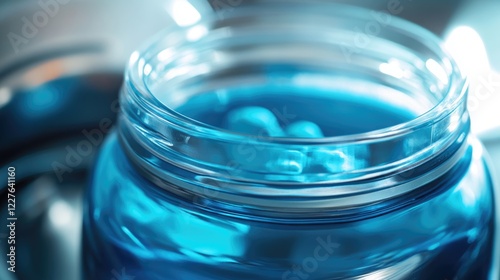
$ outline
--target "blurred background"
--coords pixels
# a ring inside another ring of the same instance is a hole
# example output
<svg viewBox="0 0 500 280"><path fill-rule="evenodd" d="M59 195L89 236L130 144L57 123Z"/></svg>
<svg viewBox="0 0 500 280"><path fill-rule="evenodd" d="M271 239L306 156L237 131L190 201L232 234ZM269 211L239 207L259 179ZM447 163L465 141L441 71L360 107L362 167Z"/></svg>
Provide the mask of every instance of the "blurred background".
<svg viewBox="0 0 500 280"><path fill-rule="evenodd" d="M176 25L184 26L195 23L209 13L221 17L245 5L257 5L259 0L57 0L2 0L0 6L0 189L2 194L0 219L6 222L7 208L7 167L16 167L16 245L16 274L7 270L4 252L0 255L0 279L79 279L79 267L82 200L89 168L108 130L101 128L113 122L119 110L117 99L126 62L131 53L159 30ZM336 1L392 13L416 23L439 35L469 77L470 85L469 106L473 120L473 130L483 140L490 154L498 177L500 177L500 39L497 32L500 28L500 1L472 0L376 0L372 1L352 0ZM7 247L7 229L0 226L0 246L2 253Z"/></svg>

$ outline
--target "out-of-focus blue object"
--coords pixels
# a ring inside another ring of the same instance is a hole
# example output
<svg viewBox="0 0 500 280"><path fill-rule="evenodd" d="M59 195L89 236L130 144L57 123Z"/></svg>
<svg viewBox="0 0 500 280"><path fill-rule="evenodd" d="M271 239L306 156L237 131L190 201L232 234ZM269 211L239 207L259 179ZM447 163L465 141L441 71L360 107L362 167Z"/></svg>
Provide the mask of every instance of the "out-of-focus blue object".
<svg viewBox="0 0 500 280"><path fill-rule="evenodd" d="M317 6L293 2L286 6L272 4L239 10L222 18L164 32L149 46L132 55L121 97L122 112L117 130L108 139L97 162L87 197L84 224L85 275L90 279L109 279L114 271L126 270L129 276L144 279L294 279L499 279L492 267L495 207L493 183L481 144L469 132L469 116L466 110L466 82L456 65L440 47L439 40L426 31L398 19L374 21L371 12L340 6ZM301 123L318 126L324 138L274 136L267 132L276 130L276 120L281 129ZM365 34L355 26L379 25L378 32L362 45L355 39Z"/></svg>
<svg viewBox="0 0 500 280"><path fill-rule="evenodd" d="M115 119L118 92L127 60L133 50L161 29L174 24L165 7L165 1L150 0L147 6L138 1L95 1L89 0L53 1L20 0L16 1L0 1L0 182L7 182L7 168L11 166L16 168L16 267L15 274L7 270L6 254L0 255L0 280L30 280L34 279L69 280L79 279L80 263L82 204L82 189L86 187L88 169L99 146L99 140L82 154L75 155L78 146L89 141L83 131L92 131L103 121L110 123ZM0 187L1 196L6 198L0 201L0 219L7 220L7 205L6 184L2 183ZM7 252L6 228L0 229L0 252ZM54 169L54 162L69 167L63 175L57 173Z"/></svg>

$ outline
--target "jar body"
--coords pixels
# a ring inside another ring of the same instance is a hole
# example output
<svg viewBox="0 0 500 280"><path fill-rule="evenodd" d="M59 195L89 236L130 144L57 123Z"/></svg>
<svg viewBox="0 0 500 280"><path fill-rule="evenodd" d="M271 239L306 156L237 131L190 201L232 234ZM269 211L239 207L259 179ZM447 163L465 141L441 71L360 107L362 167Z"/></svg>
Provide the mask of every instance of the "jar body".
<svg viewBox="0 0 500 280"><path fill-rule="evenodd" d="M491 274L495 229L495 199L491 176L485 162L482 146L469 134L470 122L466 107L467 83L457 66L433 35L417 27L384 14L333 5L311 5L303 1L290 1L286 6L270 0L269 6L245 9L180 30L168 30L147 47L131 56L121 96L121 114L117 132L108 139L97 162L88 194L84 222L86 277L90 279L122 278L191 280L276 279L292 280L361 279L499 279Z"/></svg>
<svg viewBox="0 0 500 280"><path fill-rule="evenodd" d="M198 207L195 196L191 201L177 197L160 188L137 172L136 168L126 156L115 132L108 139L98 159L89 191L84 221L84 254L86 279L108 279L123 274L140 279L212 280L259 279L487 279L492 266L495 208L492 181L485 161L481 144L470 136L462 158L447 173L431 182L433 186L430 191L415 194L392 205L382 213L353 215L348 219L333 218L311 223L281 220L265 219L255 216L241 216L237 213L219 213L206 210L211 207Z"/></svg>

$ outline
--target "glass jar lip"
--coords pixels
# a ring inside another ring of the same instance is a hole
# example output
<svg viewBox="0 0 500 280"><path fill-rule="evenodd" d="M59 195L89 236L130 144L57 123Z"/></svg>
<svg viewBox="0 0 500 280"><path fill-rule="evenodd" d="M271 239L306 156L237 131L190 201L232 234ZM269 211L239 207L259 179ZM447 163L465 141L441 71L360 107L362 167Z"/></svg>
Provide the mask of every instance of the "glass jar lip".
<svg viewBox="0 0 500 280"><path fill-rule="evenodd" d="M383 28L391 28L392 32L401 34L421 42L434 51L447 64L450 72L446 73L449 79L448 86L443 97L433 108L414 118L403 123L383 128L361 133L318 138L274 137L262 135L252 135L240 133L216 127L193 119L179 113L160 102L153 94L146 81L145 68L152 55L156 56L165 47L159 43L166 36L177 35L181 34L185 36L189 31L202 26L211 26L218 22L234 19L243 16L262 16L267 13L277 12L281 15L297 11L304 3L300 1L293 1L284 6L280 6L278 2L266 5L264 10L259 6L250 6L240 7L232 11L229 16L222 19L214 15L206 17L194 25L185 27L176 26L165 30L153 38L131 56L126 74L125 82L131 89L138 105L153 115L160 116L168 123L182 130L189 135L202 135L207 138L214 138L223 139L228 142L242 142L255 139L262 144L274 144L327 145L371 142L388 140L398 136L403 135L429 125L448 116L452 109L457 107L466 96L468 85L467 79L460 70L455 61L448 52L439 38L429 31L418 25L403 19L392 16L391 21ZM335 11L334 15L359 20L369 20L371 10L338 3L323 3L316 5L307 5L309 12L320 13ZM140 98L141 94L149 98Z"/></svg>

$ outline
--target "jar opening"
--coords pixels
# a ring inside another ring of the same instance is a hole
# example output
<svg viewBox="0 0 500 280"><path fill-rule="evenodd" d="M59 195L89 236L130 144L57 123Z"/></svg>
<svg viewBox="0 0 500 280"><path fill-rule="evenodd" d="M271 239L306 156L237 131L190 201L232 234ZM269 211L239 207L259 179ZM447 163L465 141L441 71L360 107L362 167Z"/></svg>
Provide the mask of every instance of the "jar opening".
<svg viewBox="0 0 500 280"><path fill-rule="evenodd" d="M198 93L182 101L174 97L175 93L157 97L169 108L194 123L202 124L221 133L241 134L250 137L305 138L323 138L368 133L374 130L380 130L399 125L414 119L431 107L432 102L428 102L427 106L417 102L405 94L386 86L333 74L288 73L282 75L278 82L264 80L262 83L236 86L231 88L221 88L210 92ZM278 73L274 72L269 74L276 78Z"/></svg>
<svg viewBox="0 0 500 280"><path fill-rule="evenodd" d="M178 168L179 181L188 171L200 186L268 196L304 196L343 195L384 189L390 196L399 193L386 189L402 180L390 179L396 174L404 174L445 154L450 155L459 150L468 132L469 120L465 105L466 81L434 35L410 23L393 18L383 24L374 20L369 11L336 5L312 5L304 16L300 5L292 4L286 7L271 5L269 9L243 8L232 13L226 19L212 18L188 28L169 30L158 37L142 51L132 56L122 97L123 117L121 131L125 145L134 154L142 154L137 160L157 176L173 179L172 167ZM377 178L388 179L387 184L339 187ZM362 27L375 23L381 26L377 34L366 33ZM358 41L359 36L367 36L368 41L361 45ZM409 191L413 187L407 186L400 191Z"/></svg>
<svg viewBox="0 0 500 280"><path fill-rule="evenodd" d="M228 129L223 116L218 121L205 115L220 113L233 105L243 107L264 102L265 96L275 95L277 103L262 107L273 112L279 123L283 116L276 116L276 111L289 109L288 100L300 96L305 100L295 100L307 107L319 103L326 107L314 111L326 114L323 119L337 120L350 114L341 114L338 109L346 109L335 97L351 95L351 99L363 100L368 103L391 107L401 113L391 119L379 114L380 123L349 131L355 122L344 122L344 129L325 128L329 133L305 141L279 133L274 134L260 128L259 140L272 142L337 143L368 138L379 139L387 134L394 135L417 127L427 122L445 117L449 113L447 108L457 106L465 93L465 80L454 63L440 45L438 39L423 29L394 18L375 35L369 34L359 28L371 24L380 24L356 9L357 13L346 15L324 12L310 8L310 12L315 15L315 21L295 23L290 16L301 11L291 8L285 13L274 14L272 8L255 15L250 7L225 19L211 19L192 27L178 30L171 30L160 36L161 40L131 61L140 79L136 81L145 92L141 92L163 116L187 128L237 141L255 132L246 133L243 129ZM289 117L296 116L298 121L308 119L298 107ZM367 46L358 46L356 39L365 36L369 41ZM369 119L361 118L357 123L367 123L373 116L365 116ZM280 127L285 130L284 123L291 120L281 120ZM376 106L363 111L377 110Z"/></svg>

